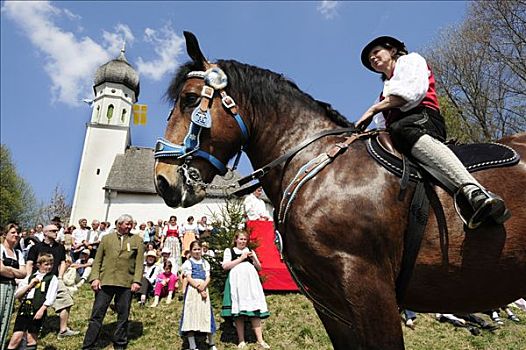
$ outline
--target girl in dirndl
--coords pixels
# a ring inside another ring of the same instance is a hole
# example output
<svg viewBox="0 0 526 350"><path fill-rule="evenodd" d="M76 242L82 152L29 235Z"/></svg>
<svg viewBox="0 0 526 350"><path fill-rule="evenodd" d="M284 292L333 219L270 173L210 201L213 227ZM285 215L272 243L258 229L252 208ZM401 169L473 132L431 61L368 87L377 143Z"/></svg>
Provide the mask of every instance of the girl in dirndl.
<svg viewBox="0 0 526 350"><path fill-rule="evenodd" d="M183 311L180 323L180 333L187 336L190 349L197 349L194 332L207 333L207 342L210 350L217 350L214 344L213 336L216 330L215 322L209 294L207 286L210 282L210 265L206 260L202 258L202 249L200 241L193 241L190 245L191 257L182 264L182 273L187 282L184 297Z"/></svg>
<svg viewBox="0 0 526 350"><path fill-rule="evenodd" d="M172 258L175 264L174 269L176 271L178 271L180 265L181 259L181 251L179 233L180 235L180 228L177 222L177 216L170 216L169 222L165 226L162 233L161 242L161 249L165 248L170 250L170 258Z"/></svg>
<svg viewBox="0 0 526 350"><path fill-rule="evenodd" d="M238 348L241 349L247 347L245 340L244 328L245 319L249 318L259 346L264 349L269 349L270 347L263 339L263 334L261 320L270 316L267 305L262 285L257 271L261 270L261 264L255 252L248 248L249 234L245 231L238 231L234 238L234 247L225 249L223 256L222 266L224 270L229 271L225 286L221 316L225 318L230 317L234 317L237 335L238 335Z"/></svg>
<svg viewBox="0 0 526 350"><path fill-rule="evenodd" d="M182 224L181 231L183 237L182 242L182 247L183 245L182 251L185 252L186 250L190 250L190 244L197 239L199 239L198 229L198 225L194 222L194 218L193 216L189 216L186 223Z"/></svg>

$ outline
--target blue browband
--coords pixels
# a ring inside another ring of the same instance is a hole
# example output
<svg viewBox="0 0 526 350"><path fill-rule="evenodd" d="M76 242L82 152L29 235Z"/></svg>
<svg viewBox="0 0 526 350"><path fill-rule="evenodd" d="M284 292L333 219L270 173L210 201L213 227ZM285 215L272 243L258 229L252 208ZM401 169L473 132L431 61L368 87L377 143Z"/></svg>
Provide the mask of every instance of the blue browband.
<svg viewBox="0 0 526 350"><path fill-rule="evenodd" d="M194 71L187 74L187 78L201 78L205 80L205 85L202 90L201 94L202 98L200 105L196 107L192 113L191 120L188 133L185 137L182 145L175 144L163 138L157 139L154 156L156 158L174 157L178 159L191 159L188 157L199 157L205 159L217 169L218 173L222 176L226 174L228 169L221 161L211 154L200 149L200 141L201 129L206 128L211 129L212 125L212 119L209 109L209 102L213 97L216 90L220 92L223 106L228 109L240 128L243 139L243 146L248 140L249 136L248 129L242 118L237 112L236 104L232 98L223 90L227 83L227 76L219 67L213 67L205 72L199 71ZM241 151L240 149L233 168L236 168Z"/></svg>

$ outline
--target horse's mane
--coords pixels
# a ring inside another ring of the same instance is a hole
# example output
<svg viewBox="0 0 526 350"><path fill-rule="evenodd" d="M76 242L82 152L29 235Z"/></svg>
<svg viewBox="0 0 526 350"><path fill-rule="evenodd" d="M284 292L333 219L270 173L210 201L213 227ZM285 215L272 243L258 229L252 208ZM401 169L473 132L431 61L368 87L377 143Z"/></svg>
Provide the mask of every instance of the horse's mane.
<svg viewBox="0 0 526 350"><path fill-rule="evenodd" d="M328 117L339 126L348 127L354 125L329 104L315 99L308 94L300 90L294 82L282 75L269 70L241 63L234 60L220 60L216 63L223 69L227 75L229 80L227 91L235 100L239 102L241 98L247 99L252 105L264 110L271 112L291 103L301 103ZM167 99L174 101L179 95L187 75L190 71L199 70L204 70L202 66L194 62L188 62L180 67L170 84L165 95Z"/></svg>

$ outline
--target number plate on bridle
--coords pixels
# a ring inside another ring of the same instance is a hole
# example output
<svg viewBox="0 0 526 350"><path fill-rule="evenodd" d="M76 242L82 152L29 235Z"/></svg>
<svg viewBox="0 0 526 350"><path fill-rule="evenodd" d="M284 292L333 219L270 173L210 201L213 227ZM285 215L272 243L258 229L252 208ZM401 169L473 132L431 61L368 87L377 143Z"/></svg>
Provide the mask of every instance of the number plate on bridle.
<svg viewBox="0 0 526 350"><path fill-rule="evenodd" d="M206 128L211 128L212 124L212 119L209 110L205 111L203 111L198 107L197 106L192 113L191 117L191 121L195 124L201 127Z"/></svg>

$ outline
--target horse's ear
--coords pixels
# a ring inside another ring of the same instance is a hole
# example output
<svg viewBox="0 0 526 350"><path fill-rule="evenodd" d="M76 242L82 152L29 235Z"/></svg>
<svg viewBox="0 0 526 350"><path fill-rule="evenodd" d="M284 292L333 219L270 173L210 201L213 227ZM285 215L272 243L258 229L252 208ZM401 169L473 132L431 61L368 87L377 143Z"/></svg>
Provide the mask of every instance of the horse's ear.
<svg viewBox="0 0 526 350"><path fill-rule="evenodd" d="M201 64L205 67L208 65L208 62L204 56L199 46L199 45L198 41L196 37L193 33L186 31L183 32L186 42L187 52L191 59L196 63Z"/></svg>

